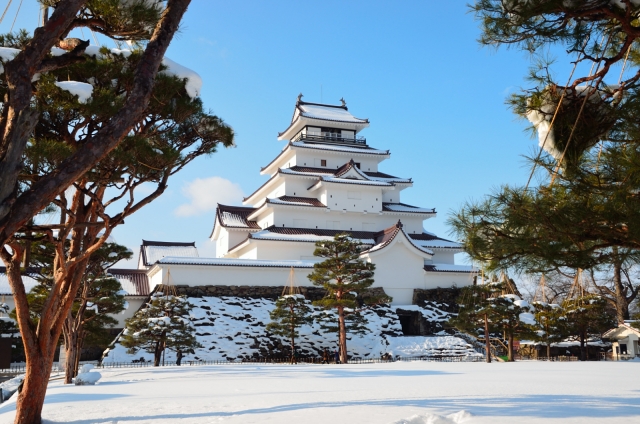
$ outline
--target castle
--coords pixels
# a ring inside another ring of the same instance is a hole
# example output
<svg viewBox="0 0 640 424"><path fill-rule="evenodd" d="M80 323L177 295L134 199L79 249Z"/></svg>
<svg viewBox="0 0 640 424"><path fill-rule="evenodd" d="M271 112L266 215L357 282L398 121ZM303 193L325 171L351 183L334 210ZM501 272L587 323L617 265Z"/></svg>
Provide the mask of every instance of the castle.
<svg viewBox="0 0 640 424"><path fill-rule="evenodd" d="M381 171L380 164L391 156L390 151L371 147L360 133L371 124L368 119L357 118L349 111L344 100L340 106L305 102L299 95L290 124L278 137L285 145L279 154L260 171L268 180L243 200L243 206L218 205L210 238L216 245L217 258L199 258L194 244L187 243L143 242L138 268L146 270L151 289L171 279L171 284L193 286L229 285L244 286L281 286L286 283L291 268L295 269L299 286L311 285L306 277L318 259L312 255L317 241L332 239L336 234L346 232L366 246L361 258L376 265L374 287L381 287L393 300L392 305L409 305L414 303L414 290L470 285L477 270L469 266L455 264L454 255L462 251L460 244L439 237L423 229L423 221L436 216L436 209L409 205L401 202L401 192L414 184L411 178L393 176Z"/></svg>

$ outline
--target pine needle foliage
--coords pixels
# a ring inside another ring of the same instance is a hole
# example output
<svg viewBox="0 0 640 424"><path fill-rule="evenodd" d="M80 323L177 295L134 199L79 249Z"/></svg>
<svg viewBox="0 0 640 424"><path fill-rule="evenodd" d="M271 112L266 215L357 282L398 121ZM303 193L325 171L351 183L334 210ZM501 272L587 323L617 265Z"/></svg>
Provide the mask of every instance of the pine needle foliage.
<svg viewBox="0 0 640 424"><path fill-rule="evenodd" d="M295 340L299 335L299 328L304 325L308 325L313 323L312 309L309 302L300 294L284 295L276 300L275 309L270 312L270 316L271 322L267 324L266 328L269 332L279 336L288 338L291 344L291 358L292 364L295 360L296 348Z"/></svg>
<svg viewBox="0 0 640 424"><path fill-rule="evenodd" d="M588 360L588 352L586 348L586 344L591 337L599 338L607 330L616 326L613 316L608 310L606 301L602 296L586 293L585 294L565 300L562 305L567 322L568 330L570 336L580 341L581 353L581 360Z"/></svg>
<svg viewBox="0 0 640 424"><path fill-rule="evenodd" d="M560 305L537 301L532 303L532 307L534 311L535 324L531 325L532 340L536 341L545 345L547 358L551 356L551 344L562 342L569 336L569 329L567 317Z"/></svg>
<svg viewBox="0 0 640 424"><path fill-rule="evenodd" d="M363 299L364 305L371 305L388 302L389 298L370 296L362 297L373 284L375 265L362 259L360 255L365 249L361 242L353 239L346 233L336 234L333 240L317 241L314 255L325 259L321 262L314 264L314 271L307 277L316 286L324 288L327 292L326 296L322 299L314 302L314 305L327 309L336 309L338 317L338 327L340 354L340 359L343 364L347 362L346 316L351 315L359 315L359 297Z"/></svg>
<svg viewBox="0 0 640 424"><path fill-rule="evenodd" d="M128 348L127 352L134 355L141 349L154 355L154 366L159 366L164 349L169 349L178 352L185 353L202 346L197 342L195 335L195 328L190 319L190 313L192 306L184 297L168 295L158 292L151 296L149 303L133 317L126 321L126 326L119 341L123 346Z"/></svg>

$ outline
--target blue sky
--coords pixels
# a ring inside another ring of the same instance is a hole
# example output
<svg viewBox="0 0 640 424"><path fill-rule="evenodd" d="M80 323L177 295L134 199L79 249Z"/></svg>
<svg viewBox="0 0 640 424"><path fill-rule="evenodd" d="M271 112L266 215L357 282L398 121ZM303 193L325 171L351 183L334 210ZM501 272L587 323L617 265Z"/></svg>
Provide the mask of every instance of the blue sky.
<svg viewBox="0 0 640 424"><path fill-rule="evenodd" d="M213 224L215 200L240 202L240 193L249 194L267 179L258 173L284 146L276 137L289 124L297 95L303 92L305 101L337 103L342 96L355 116L371 119L371 126L362 132L371 146L391 150L391 158L381 164L380 171L415 179L414 187L403 191L402 201L416 206L437 207L438 217L425 221L425 229L446 237L450 230L446 226L447 215L469 199L478 199L503 183L525 183L530 169L521 156L532 151L537 142L525 130L529 124L516 118L503 102L509 93L529 84L524 78L530 65L528 56L516 50L481 48L476 41L479 35L479 25L462 0L440 2L432 1L241 1L193 0L179 33L166 56L200 73L204 82L201 96L206 106L235 128L237 146L197 160L170 181L166 194L128 220L113 233L116 240L137 252L141 240L195 241L202 257L214 253L208 238ZM36 0L25 0L14 28L33 28L38 17ZM8 31L18 6L13 4L0 28L4 32Z"/></svg>

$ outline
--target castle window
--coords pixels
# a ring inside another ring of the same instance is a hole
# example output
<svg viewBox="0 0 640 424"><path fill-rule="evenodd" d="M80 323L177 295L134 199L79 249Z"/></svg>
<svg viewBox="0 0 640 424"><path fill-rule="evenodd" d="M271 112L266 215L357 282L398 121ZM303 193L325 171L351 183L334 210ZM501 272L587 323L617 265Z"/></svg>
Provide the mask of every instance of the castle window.
<svg viewBox="0 0 640 424"><path fill-rule="evenodd" d="M327 162L326 159L321 159L321 165L322 167L326 167L327 166Z"/></svg>

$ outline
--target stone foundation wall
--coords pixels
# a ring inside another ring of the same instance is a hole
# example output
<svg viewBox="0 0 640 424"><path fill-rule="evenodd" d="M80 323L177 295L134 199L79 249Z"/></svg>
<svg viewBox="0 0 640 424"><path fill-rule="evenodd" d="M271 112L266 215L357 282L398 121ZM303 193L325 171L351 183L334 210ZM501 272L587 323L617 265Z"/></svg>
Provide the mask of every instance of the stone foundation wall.
<svg viewBox="0 0 640 424"><path fill-rule="evenodd" d="M245 286L223 285L189 286L185 285L174 285L175 289L178 295L184 295L197 298L209 296L216 297L226 296L255 299L262 298L276 300L282 295L284 286ZM301 294L311 301L322 299L326 293L324 289L317 287L298 287ZM362 297L365 299L370 296L387 296L382 287L369 289ZM160 284L155 291L164 291Z"/></svg>
<svg viewBox="0 0 640 424"><path fill-rule="evenodd" d="M413 304L423 307L428 304L438 304L438 309L452 313L458 313L458 306L456 302L461 293L461 289L454 286L449 288L423 289L414 289L413 300Z"/></svg>

